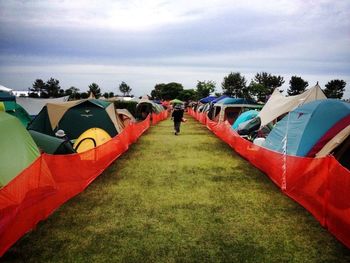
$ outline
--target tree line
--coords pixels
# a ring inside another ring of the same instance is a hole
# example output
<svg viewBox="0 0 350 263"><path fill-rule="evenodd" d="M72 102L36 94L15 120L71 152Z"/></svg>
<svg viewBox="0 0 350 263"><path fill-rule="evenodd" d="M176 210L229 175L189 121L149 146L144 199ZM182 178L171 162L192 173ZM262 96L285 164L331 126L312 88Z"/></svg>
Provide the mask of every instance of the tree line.
<svg viewBox="0 0 350 263"><path fill-rule="evenodd" d="M265 102L272 93L274 89L282 86L285 82L284 77L264 72L257 73L248 85L246 78L238 72L232 72L223 78L221 85L223 93L215 93L216 96L225 95L233 97L256 99L258 101ZM110 98L115 96L115 92L105 92L102 94L101 89L98 84L94 83L90 84L87 92L79 92L79 89L73 86L65 90L61 88L58 79L51 78L45 82L41 79L36 79L29 91L29 97L39 97L44 98L68 96L72 99L87 99L92 93L96 99L100 97ZM184 89L183 84L175 82L156 84L151 92L151 98L161 100L171 100L177 98L184 101L195 100L208 96L216 91L216 83L211 80L198 81L195 89ZM325 86L323 91L328 98L336 98L341 99L344 94L346 83L344 80L335 79L329 81ZM310 84L299 76L292 76L289 82L289 86L286 93L290 96L299 94L305 91ZM123 81L118 87L119 91L125 96L130 96L132 89Z"/></svg>
<svg viewBox="0 0 350 263"><path fill-rule="evenodd" d="M110 98L115 96L114 92L104 92L102 95L101 89L97 83L91 83L88 87L88 92L79 92L80 90L73 86L65 90L60 87L59 80L51 78L45 82L41 79L36 79L32 85L32 87L28 89L29 93L28 94L29 97L39 98L54 98L66 96L69 96L69 98L75 100L80 99L84 99L88 98L92 93L95 98L105 97L106 98ZM122 81L118 88L121 93L125 96L134 96L130 94L132 90L129 85Z"/></svg>
<svg viewBox="0 0 350 263"><path fill-rule="evenodd" d="M245 77L238 72L232 72L225 76L221 84L223 93L215 93L216 96L225 95L233 97L256 99L258 101L265 102L275 89L281 87L285 82L284 78L278 75L274 75L264 72L257 73L248 85ZM196 89L184 89L182 84L173 82L166 84L156 84L151 93L152 99L169 100L176 98L187 101L188 100L196 100L208 96L216 90L216 83L210 80L208 81L197 81ZM323 90L323 91L328 98L336 98L341 99L344 94L346 83L344 80L335 79L328 82ZM287 91L288 96L297 95L304 92L309 85L310 84L299 76L292 76L289 82L289 87Z"/></svg>

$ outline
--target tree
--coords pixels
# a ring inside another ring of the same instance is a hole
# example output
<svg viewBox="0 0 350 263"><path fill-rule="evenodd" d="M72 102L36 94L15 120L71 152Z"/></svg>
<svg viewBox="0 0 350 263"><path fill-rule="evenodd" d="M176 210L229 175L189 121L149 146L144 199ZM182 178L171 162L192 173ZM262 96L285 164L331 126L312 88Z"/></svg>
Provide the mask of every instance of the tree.
<svg viewBox="0 0 350 263"><path fill-rule="evenodd" d="M153 99L166 100L171 100L176 98L179 97L180 93L184 90L182 84L174 82L170 82L172 83L163 84L165 83L157 84L156 84L154 88L151 92L151 95Z"/></svg>
<svg viewBox="0 0 350 263"><path fill-rule="evenodd" d="M248 89L250 96L255 97L258 101L265 102L267 97L271 94L269 89L265 86L254 81L251 81L248 87Z"/></svg>
<svg viewBox="0 0 350 263"><path fill-rule="evenodd" d="M113 98L114 96L114 92L109 92L108 95L109 98Z"/></svg>
<svg viewBox="0 0 350 263"><path fill-rule="evenodd" d="M107 99L109 98L109 96L108 92L104 92L102 96Z"/></svg>
<svg viewBox="0 0 350 263"><path fill-rule="evenodd" d="M65 91L65 95L70 97L68 98L71 100L75 100L80 99L79 89L74 87L73 85L72 87L71 87Z"/></svg>
<svg viewBox="0 0 350 263"><path fill-rule="evenodd" d="M58 97L60 93L60 90L61 88L59 84L59 80L52 78L50 78L46 83L42 93L41 92L41 97L49 98L52 97Z"/></svg>
<svg viewBox="0 0 350 263"><path fill-rule="evenodd" d="M323 90L325 94L328 98L336 98L340 99L343 97L345 89L346 83L344 80L335 79L328 82L325 86L326 88Z"/></svg>
<svg viewBox="0 0 350 263"><path fill-rule="evenodd" d="M96 83L93 83L89 85L89 94L91 94L92 93L97 100L100 96L101 98L101 91L99 87Z"/></svg>
<svg viewBox="0 0 350 263"><path fill-rule="evenodd" d="M178 97L178 99L182 100L183 101L196 100L197 98L197 92L193 89L183 89L185 90L181 91Z"/></svg>
<svg viewBox="0 0 350 263"><path fill-rule="evenodd" d="M216 83L215 82L210 80L211 81L198 81L196 86L196 90L198 97L198 99L206 97L210 95L210 93L214 92L216 87Z"/></svg>
<svg viewBox="0 0 350 263"><path fill-rule="evenodd" d="M82 100L83 99L87 99L89 97L89 93L85 92L83 92L80 94Z"/></svg>
<svg viewBox="0 0 350 263"><path fill-rule="evenodd" d="M289 81L290 86L288 90L287 91L288 95L291 96L297 95L303 93L308 85L308 82L303 80L301 77L293 76L292 75L290 82Z"/></svg>
<svg viewBox="0 0 350 263"><path fill-rule="evenodd" d="M119 90L123 93L123 96L128 95L128 97L132 89L123 81L119 86Z"/></svg>
<svg viewBox="0 0 350 263"><path fill-rule="evenodd" d="M265 102L268 96L271 95L275 88L282 86L285 81L284 81L283 77L279 76L275 76L265 72L260 72L262 73L257 73L254 78L251 82L248 88L248 93L252 95L252 96L256 96L259 101Z"/></svg>
<svg viewBox="0 0 350 263"><path fill-rule="evenodd" d="M28 96L31 97L36 97L36 98L40 96L41 92L45 89L45 84L43 80L41 79L36 79L34 83L32 84L32 88L29 88L29 92Z"/></svg>
<svg viewBox="0 0 350 263"><path fill-rule="evenodd" d="M227 76L225 76L223 81L222 84L223 94L230 96L241 98L248 98L250 97L246 85L246 80L244 76L243 76L238 72L232 72Z"/></svg>
<svg viewBox="0 0 350 263"><path fill-rule="evenodd" d="M257 73L254 78L254 82L255 81L258 83L263 85L270 90L271 94L275 88L277 88L283 85L285 81L284 81L283 77L279 76L275 76L270 74L271 73L264 72L260 72L262 73Z"/></svg>

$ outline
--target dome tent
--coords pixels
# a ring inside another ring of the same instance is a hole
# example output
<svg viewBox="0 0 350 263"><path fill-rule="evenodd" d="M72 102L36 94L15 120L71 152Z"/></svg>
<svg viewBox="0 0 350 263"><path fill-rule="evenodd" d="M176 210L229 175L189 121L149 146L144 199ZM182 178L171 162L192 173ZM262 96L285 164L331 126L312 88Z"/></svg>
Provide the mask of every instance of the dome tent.
<svg viewBox="0 0 350 263"><path fill-rule="evenodd" d="M259 113L258 111L254 110L248 110L239 115L238 117L232 126L233 129L236 130L237 130L239 125L242 123L252 119L258 115Z"/></svg>
<svg viewBox="0 0 350 263"><path fill-rule="evenodd" d="M13 116L17 117L22 123L25 128L31 120L30 116L24 108L16 102L16 97L11 94L11 93L3 91L0 90L0 111L4 111Z"/></svg>
<svg viewBox="0 0 350 263"><path fill-rule="evenodd" d="M285 151L287 155L291 155L309 157L313 157L321 150L323 146L345 128L350 125L350 104L336 99L327 99L325 100L318 100L310 102L299 107L292 111L276 124L267 138L263 146L269 149L282 153Z"/></svg>
<svg viewBox="0 0 350 263"><path fill-rule="evenodd" d="M159 113L164 110L164 107L148 99L144 98L142 98L138 103L136 107L136 110L135 117L140 120L145 120L149 113Z"/></svg>
<svg viewBox="0 0 350 263"><path fill-rule="evenodd" d="M0 112L0 147L2 150L0 154L1 155L0 168L0 188L4 186L8 183L22 171L26 168L37 159L41 155L38 148L30 135L17 118L14 117L4 112Z"/></svg>
<svg viewBox="0 0 350 263"><path fill-rule="evenodd" d="M55 132L59 129L64 130L69 139L77 139L84 131L95 127L103 129L112 137L113 137L122 131L122 124L119 118L116 114L113 103L95 99L88 99L86 100L74 101L62 103L48 103L40 112L28 127L29 130L34 130L51 136L55 136Z"/></svg>

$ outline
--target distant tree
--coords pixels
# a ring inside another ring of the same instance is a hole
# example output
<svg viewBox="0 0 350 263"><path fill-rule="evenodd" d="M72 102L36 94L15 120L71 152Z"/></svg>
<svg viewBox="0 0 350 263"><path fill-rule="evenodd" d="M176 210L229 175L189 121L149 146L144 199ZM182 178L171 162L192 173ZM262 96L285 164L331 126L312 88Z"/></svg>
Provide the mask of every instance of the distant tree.
<svg viewBox="0 0 350 263"><path fill-rule="evenodd" d="M109 98L109 93L108 92L104 92L102 96L107 99Z"/></svg>
<svg viewBox="0 0 350 263"><path fill-rule="evenodd" d="M198 99L206 97L210 95L210 93L214 92L216 88L216 84L214 81L210 80L211 81L197 81L196 90L198 97Z"/></svg>
<svg viewBox="0 0 350 263"><path fill-rule="evenodd" d="M97 84L95 83L93 83L89 85L89 94L91 94L92 93L97 100L100 96L101 98L101 90Z"/></svg>
<svg viewBox="0 0 350 263"><path fill-rule="evenodd" d="M131 86L128 86L124 81L119 85L119 89L123 94L123 96L130 95L130 92L133 90L129 87Z"/></svg>
<svg viewBox="0 0 350 263"><path fill-rule="evenodd" d="M264 102L266 101L268 96L271 95L275 88L282 86L285 81L284 81L283 77L279 76L275 76L265 72L260 72L262 73L257 73L252 81L248 87L248 93L253 96L254 96L260 101Z"/></svg>
<svg viewBox="0 0 350 263"><path fill-rule="evenodd" d="M259 101L261 102L265 102L267 97L271 94L269 89L265 86L254 81L251 81L248 87L248 89L250 96L255 98Z"/></svg>
<svg viewBox="0 0 350 263"><path fill-rule="evenodd" d="M193 89L183 89L185 90L181 91L178 97L178 99L179 99L183 101L196 100L198 96L196 91Z"/></svg>
<svg viewBox="0 0 350 263"><path fill-rule="evenodd" d="M231 72L229 75L225 76L223 81L222 84L223 94L230 96L241 98L249 98L249 95L248 90L246 86L246 80L244 76L243 76L238 72Z"/></svg>
<svg viewBox="0 0 350 263"><path fill-rule="evenodd" d="M65 91L65 95L68 96L69 96L69 100L75 100L80 99L79 89L73 86L71 87Z"/></svg>
<svg viewBox="0 0 350 263"><path fill-rule="evenodd" d="M290 86L288 90L287 91L288 95L291 96L297 95L303 93L308 85L308 82L303 80L301 77L293 76L292 75L290 82L289 81Z"/></svg>
<svg viewBox="0 0 350 263"><path fill-rule="evenodd" d="M109 92L108 95L109 98L113 98L114 96L114 92Z"/></svg>
<svg viewBox="0 0 350 263"><path fill-rule="evenodd" d="M59 97L61 88L59 84L59 80L52 78L50 78L46 83L43 92L41 93L41 97L49 98L52 97Z"/></svg>
<svg viewBox="0 0 350 263"><path fill-rule="evenodd" d="M160 84L156 84L154 88L151 92L151 97L154 99L167 100L171 100L177 98L184 89L181 83L172 82L171 83L163 84L165 83Z"/></svg>
<svg viewBox="0 0 350 263"><path fill-rule="evenodd" d="M326 88L323 90L325 94L328 98L335 98L340 99L343 97L345 89L346 83L344 80L335 79L328 82L325 86Z"/></svg>
<svg viewBox="0 0 350 263"><path fill-rule="evenodd" d="M87 99L89 97L89 93L85 92L82 92L80 95L81 99Z"/></svg>
<svg viewBox="0 0 350 263"><path fill-rule="evenodd" d="M46 85L44 81L41 79L36 79L34 83L32 84L32 88L29 88L29 92L28 96L31 97L37 97L35 98L39 97L39 94L45 89L45 85Z"/></svg>
<svg viewBox="0 0 350 263"><path fill-rule="evenodd" d="M222 93L216 92L215 95L217 97L219 97L223 95Z"/></svg>

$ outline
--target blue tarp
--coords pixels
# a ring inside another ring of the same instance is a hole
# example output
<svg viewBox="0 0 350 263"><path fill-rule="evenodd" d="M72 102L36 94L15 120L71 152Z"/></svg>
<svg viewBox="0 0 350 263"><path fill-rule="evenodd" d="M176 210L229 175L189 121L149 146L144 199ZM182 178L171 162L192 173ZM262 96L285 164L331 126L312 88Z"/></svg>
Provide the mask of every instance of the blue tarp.
<svg viewBox="0 0 350 263"><path fill-rule="evenodd" d="M233 124L232 127L235 130L237 130L239 125L240 124L247 121L252 119L257 116L259 112L255 110L250 110L245 112L244 112L240 115L239 116Z"/></svg>
<svg viewBox="0 0 350 263"><path fill-rule="evenodd" d="M305 156L313 157L309 154L312 152L313 148L330 129L336 125L345 125L344 118L350 118L350 104L336 99L327 99L325 100L317 100L303 105L292 111L279 122L275 126L267 138L263 146L272 150L283 153L285 149L287 155ZM284 146L286 142L286 147Z"/></svg>
<svg viewBox="0 0 350 263"><path fill-rule="evenodd" d="M212 101L218 97L215 96L210 96L203 98L199 100L201 103L208 103Z"/></svg>
<svg viewBox="0 0 350 263"><path fill-rule="evenodd" d="M212 103L216 103L223 99L228 98L230 97L226 95L223 95L211 101Z"/></svg>
<svg viewBox="0 0 350 263"><path fill-rule="evenodd" d="M232 98L228 97L230 98L225 98L219 101L217 104L223 104L225 105L230 104L257 104L257 102L252 99L236 98Z"/></svg>

